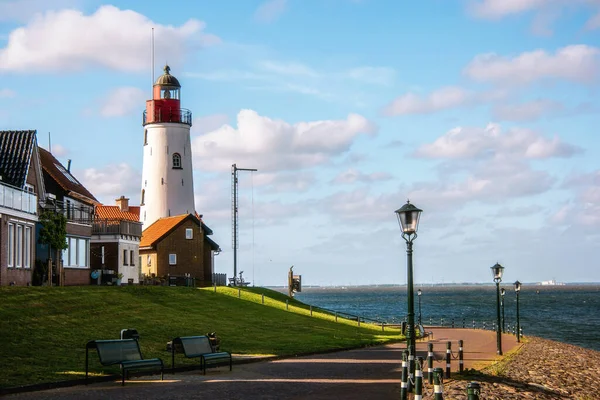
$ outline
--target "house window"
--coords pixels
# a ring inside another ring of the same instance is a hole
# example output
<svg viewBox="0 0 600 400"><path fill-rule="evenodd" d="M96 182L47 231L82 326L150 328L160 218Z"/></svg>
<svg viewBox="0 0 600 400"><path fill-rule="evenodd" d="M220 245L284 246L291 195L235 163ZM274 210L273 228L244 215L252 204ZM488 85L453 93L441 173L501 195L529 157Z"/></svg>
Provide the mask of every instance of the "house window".
<svg viewBox="0 0 600 400"><path fill-rule="evenodd" d="M147 257L147 265L150 266L151 266L151 257L149 254Z"/></svg>
<svg viewBox="0 0 600 400"><path fill-rule="evenodd" d="M134 258L134 251L132 250L130 250L130 265L133 266L135 265Z"/></svg>
<svg viewBox="0 0 600 400"><path fill-rule="evenodd" d="M8 227L8 267L14 267L14 263L15 253L14 249L15 239L15 224L9 222Z"/></svg>
<svg viewBox="0 0 600 400"><path fill-rule="evenodd" d="M176 265L177 262L176 261L177 259L176 254L169 254L169 265Z"/></svg>
<svg viewBox="0 0 600 400"><path fill-rule="evenodd" d="M21 225L17 225L16 235L15 242L16 246L15 250L16 264L17 269L22 267L22 262L23 240L23 226Z"/></svg>
<svg viewBox="0 0 600 400"><path fill-rule="evenodd" d="M24 240L24 250L23 257L24 255L23 264L24 268L31 268L31 253L32 249L31 244L32 232L32 228L28 226L25 227Z"/></svg>
<svg viewBox="0 0 600 400"><path fill-rule="evenodd" d="M67 237L68 248L63 251L63 262L65 262L65 267L76 268L89 268L89 239L73 237Z"/></svg>
<svg viewBox="0 0 600 400"><path fill-rule="evenodd" d="M173 169L180 169L182 168L181 161L181 157L179 153L174 153L173 156Z"/></svg>
<svg viewBox="0 0 600 400"><path fill-rule="evenodd" d="M193 229L189 228L187 228L185 232L185 236L187 240L193 239Z"/></svg>
<svg viewBox="0 0 600 400"><path fill-rule="evenodd" d="M88 245L89 241L85 239L78 239L78 247L77 251L78 255L77 259L78 261L77 265L80 267L87 267L88 265L87 259L88 257Z"/></svg>
<svg viewBox="0 0 600 400"><path fill-rule="evenodd" d="M127 250L123 250L123 265L127 266L128 264L127 258L128 254Z"/></svg>
<svg viewBox="0 0 600 400"><path fill-rule="evenodd" d="M32 236L32 227L20 224L10 223L8 225L8 233L7 264L8 267L25 268L31 268Z"/></svg>

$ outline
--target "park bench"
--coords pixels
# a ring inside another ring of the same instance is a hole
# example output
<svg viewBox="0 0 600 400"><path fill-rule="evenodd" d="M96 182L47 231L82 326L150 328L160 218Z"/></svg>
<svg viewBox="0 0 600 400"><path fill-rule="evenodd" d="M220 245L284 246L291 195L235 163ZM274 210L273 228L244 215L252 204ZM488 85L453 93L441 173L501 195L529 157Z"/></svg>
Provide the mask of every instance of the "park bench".
<svg viewBox="0 0 600 400"><path fill-rule="evenodd" d="M207 336L188 336L184 337L178 337L172 340L171 346L172 358L172 366L173 372L175 367L175 354L177 350L182 351L186 358L200 358L200 364L204 374L206 374L206 369L208 364L217 365L227 362L229 363L230 371L232 370L232 358L230 352L215 352L213 349Z"/></svg>
<svg viewBox="0 0 600 400"><path fill-rule="evenodd" d="M431 331L425 331L424 326L419 324L418 326L417 324L417 328L419 332L419 338L423 340L426 338L431 336L433 339L433 332Z"/></svg>
<svg viewBox="0 0 600 400"><path fill-rule="evenodd" d="M89 341L86 345L86 374L85 378L87 381L88 375L88 361L89 363L88 353L89 349L96 349L99 357L100 363L105 366L119 365L121 369L122 381L122 386L128 376L128 372L132 370L147 370L151 369L156 370L160 369L161 373L161 381L164 377L164 366L163 361L159 358L143 359L137 339L116 339L114 340L95 340Z"/></svg>

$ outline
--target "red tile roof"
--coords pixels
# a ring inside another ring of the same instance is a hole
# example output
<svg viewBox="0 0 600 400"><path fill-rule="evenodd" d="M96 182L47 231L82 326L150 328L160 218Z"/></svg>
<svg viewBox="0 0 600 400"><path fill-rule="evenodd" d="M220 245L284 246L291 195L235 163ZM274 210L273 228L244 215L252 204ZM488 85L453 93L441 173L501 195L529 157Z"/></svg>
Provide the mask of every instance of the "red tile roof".
<svg viewBox="0 0 600 400"><path fill-rule="evenodd" d="M129 211L121 211L118 206L114 206L98 205L96 208L96 212L97 218L101 219L116 220L125 220L130 221L139 222L139 207L137 207L137 213L132 212L133 207L129 207Z"/></svg>
<svg viewBox="0 0 600 400"><path fill-rule="evenodd" d="M190 216L196 220L193 214L184 214L176 216L161 218L156 221L142 232L142 236L139 247L141 248L146 247L151 247L159 240L183 221Z"/></svg>
<svg viewBox="0 0 600 400"><path fill-rule="evenodd" d="M129 206L129 213L135 214L137 218L136 221L139 221L140 211L140 206Z"/></svg>

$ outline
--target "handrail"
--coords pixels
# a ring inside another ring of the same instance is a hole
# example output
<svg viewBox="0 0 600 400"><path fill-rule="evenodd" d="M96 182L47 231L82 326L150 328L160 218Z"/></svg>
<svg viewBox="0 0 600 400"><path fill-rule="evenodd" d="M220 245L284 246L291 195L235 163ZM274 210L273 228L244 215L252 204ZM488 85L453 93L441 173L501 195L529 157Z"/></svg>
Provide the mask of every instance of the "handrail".
<svg viewBox="0 0 600 400"><path fill-rule="evenodd" d="M38 204L37 199L37 195L12 186L2 182L0 182L0 206L36 215Z"/></svg>
<svg viewBox="0 0 600 400"><path fill-rule="evenodd" d="M143 126L152 123L170 122L188 124L186 125L192 126L192 113L189 109L180 108L175 110L162 108L155 108L152 116L149 120L146 109L143 113Z"/></svg>

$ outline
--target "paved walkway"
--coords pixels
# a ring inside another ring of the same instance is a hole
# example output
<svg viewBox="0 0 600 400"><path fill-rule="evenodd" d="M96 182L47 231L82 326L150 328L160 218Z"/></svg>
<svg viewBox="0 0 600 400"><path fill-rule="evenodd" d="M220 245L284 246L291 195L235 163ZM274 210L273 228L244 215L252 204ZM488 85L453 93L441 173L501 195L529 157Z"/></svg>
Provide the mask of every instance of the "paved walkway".
<svg viewBox="0 0 600 400"><path fill-rule="evenodd" d="M227 399L361 399L395 399L399 397L401 374L401 352L406 347L404 343L319 355L301 357L239 365L234 365L232 373L227 368L209 369L206 376L197 371L172 375L166 373L164 382L157 376L136 378L121 388L120 381L13 395L6 397L12 400L30 400L53 399L73 400L86 399ZM481 367L496 359L496 334L491 331L464 329L433 328L433 338L435 358L441 361L433 366L445 367L446 341L452 341L452 351L457 356L459 339L464 340L464 368ZM517 346L515 337L503 334L503 349L506 354ZM427 341L419 341L417 345L417 355L427 357ZM452 359L452 371L458 371L458 360Z"/></svg>

